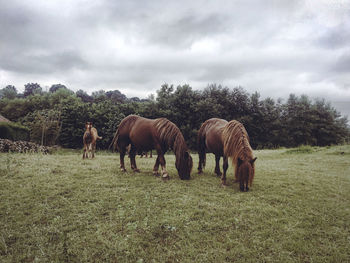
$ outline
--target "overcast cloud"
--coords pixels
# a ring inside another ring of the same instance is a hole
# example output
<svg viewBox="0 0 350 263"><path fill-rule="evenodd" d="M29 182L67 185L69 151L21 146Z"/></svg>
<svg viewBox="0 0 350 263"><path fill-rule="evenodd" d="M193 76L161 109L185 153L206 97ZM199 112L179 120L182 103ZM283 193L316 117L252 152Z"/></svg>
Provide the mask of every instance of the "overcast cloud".
<svg viewBox="0 0 350 263"><path fill-rule="evenodd" d="M73 90L82 89L90 93L102 89L106 91L118 89L129 97L136 96L144 98L153 93L164 83L175 84L189 84L195 89L204 89L210 82L232 87L241 86L250 93L257 91L264 97L281 98L287 99L290 93L305 94L312 98L321 97L329 101L345 115L350 116L350 5L349 0L263 1L256 0L228 1L181 0L175 1L130 1L55 0L45 1L35 0L15 1L0 0L0 89L9 84L15 85L21 92L27 82L37 82L44 88L60 82Z"/></svg>

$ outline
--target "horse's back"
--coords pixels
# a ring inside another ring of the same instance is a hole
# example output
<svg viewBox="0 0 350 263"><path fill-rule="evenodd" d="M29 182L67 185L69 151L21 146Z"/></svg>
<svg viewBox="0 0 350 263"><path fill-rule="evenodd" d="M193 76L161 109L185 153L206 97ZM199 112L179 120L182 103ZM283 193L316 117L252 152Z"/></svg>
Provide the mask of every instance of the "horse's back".
<svg viewBox="0 0 350 263"><path fill-rule="evenodd" d="M130 130L129 137L132 143L134 144L137 149L144 150L149 150L154 149L154 132L155 134L154 125L154 120L141 117L139 117L133 124L131 129Z"/></svg>
<svg viewBox="0 0 350 263"><path fill-rule="evenodd" d="M222 136L222 132L224 128L228 122L226 120L215 118L213 118L208 120L203 124L205 125L204 130L205 142L207 150L207 152L210 152L219 155L223 156L223 147Z"/></svg>
<svg viewBox="0 0 350 263"><path fill-rule="evenodd" d="M154 144L153 140L154 130L153 126L154 120L145 118L135 115L130 115L122 120L118 128L118 145L125 145L132 144L139 150L149 150L154 149Z"/></svg>

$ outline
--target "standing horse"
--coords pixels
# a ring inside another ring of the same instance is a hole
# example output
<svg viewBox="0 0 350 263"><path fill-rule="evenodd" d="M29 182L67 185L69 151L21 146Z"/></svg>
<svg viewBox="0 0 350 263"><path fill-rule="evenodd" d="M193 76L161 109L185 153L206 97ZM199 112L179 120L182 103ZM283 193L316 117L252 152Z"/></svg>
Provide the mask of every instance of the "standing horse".
<svg viewBox="0 0 350 263"><path fill-rule="evenodd" d="M249 191L248 185L251 187L255 172L255 168L254 163L257 158L253 158L253 154L252 149L249 143L249 137L243 125L239 122L235 120L228 122L225 120L216 118L212 118L203 123L198 133L199 158L198 173L202 173L202 169L205 165L206 159L206 152L214 154L216 163L215 170L216 175L221 177L222 185L226 185L226 172L228 168L228 157L232 158L232 163L235 167L235 178L240 184L240 191ZM223 157L223 175L220 171L219 162L221 157Z"/></svg>
<svg viewBox="0 0 350 263"><path fill-rule="evenodd" d="M149 151L153 149L156 149L158 155L153 170L153 175L158 175L159 165L162 167L162 178L169 178L168 172L166 170L166 163L164 155L170 147L174 152L176 159L175 165L177 169L180 179L190 179L190 175L193 163L184 138L178 127L173 123L165 118L149 119L134 115L130 115L122 120L115 134L111 145L120 152L120 167L122 171L126 171L124 163L124 157L126 152L126 148L130 143L130 157L131 169L138 173L139 171L136 164L135 157L137 151Z"/></svg>
<svg viewBox="0 0 350 263"><path fill-rule="evenodd" d="M94 158L94 155L96 147L96 143L97 139L102 139L102 137L98 136L98 134L96 128L92 127L92 122L86 122L85 127L86 130L85 131L83 137L84 148L83 159L88 158L88 152L91 152L91 158Z"/></svg>

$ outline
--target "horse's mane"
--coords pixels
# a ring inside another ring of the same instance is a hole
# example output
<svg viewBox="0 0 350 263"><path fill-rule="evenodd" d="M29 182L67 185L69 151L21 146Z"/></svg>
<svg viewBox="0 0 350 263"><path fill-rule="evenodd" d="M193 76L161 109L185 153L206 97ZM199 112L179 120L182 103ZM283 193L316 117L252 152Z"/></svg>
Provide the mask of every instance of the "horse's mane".
<svg viewBox="0 0 350 263"><path fill-rule="evenodd" d="M159 119L155 119L155 127L160 140L162 145L166 148L170 148L174 151L175 155L180 154L183 150L187 150L187 146L185 142L184 138L181 132L177 126L166 118L157 118Z"/></svg>
<svg viewBox="0 0 350 263"><path fill-rule="evenodd" d="M223 131L222 136L224 147L224 154L228 157L232 157L232 163L236 168L236 173L238 166L238 159L245 161L250 161L253 169L251 171L249 177L249 185L251 186L255 173L255 167L253 157L253 152L251 147L249 143L249 137L247 132L243 125L239 122L235 120L231 120L225 127Z"/></svg>
<svg viewBox="0 0 350 263"><path fill-rule="evenodd" d="M178 170L182 170L186 165L185 154L188 150L186 143L182 134L179 128L172 122L165 118L159 118L155 120L155 127L159 137L162 146L165 150L168 148L172 149L175 154L176 158L176 162L175 164ZM190 170L193 169L191 165Z"/></svg>
<svg viewBox="0 0 350 263"><path fill-rule="evenodd" d="M239 122L235 120L230 120L223 130L222 136L224 148L224 154L228 157L232 158L235 165L237 164L238 157L242 160L250 160L253 158L253 154L252 149L249 143L249 137L246 130L243 125Z"/></svg>

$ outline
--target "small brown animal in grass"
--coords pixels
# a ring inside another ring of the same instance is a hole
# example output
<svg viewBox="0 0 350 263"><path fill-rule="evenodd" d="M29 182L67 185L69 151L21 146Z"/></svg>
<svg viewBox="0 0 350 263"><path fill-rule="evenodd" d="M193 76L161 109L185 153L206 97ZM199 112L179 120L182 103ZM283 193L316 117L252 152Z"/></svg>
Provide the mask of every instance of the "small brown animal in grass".
<svg viewBox="0 0 350 263"><path fill-rule="evenodd" d="M97 129L92 126L92 122L86 122L85 127L85 132L83 136L84 149L83 158L84 159L89 157L89 151L90 153L91 158L94 158L94 155L96 147L96 143L97 139L102 139L102 137L98 136Z"/></svg>

